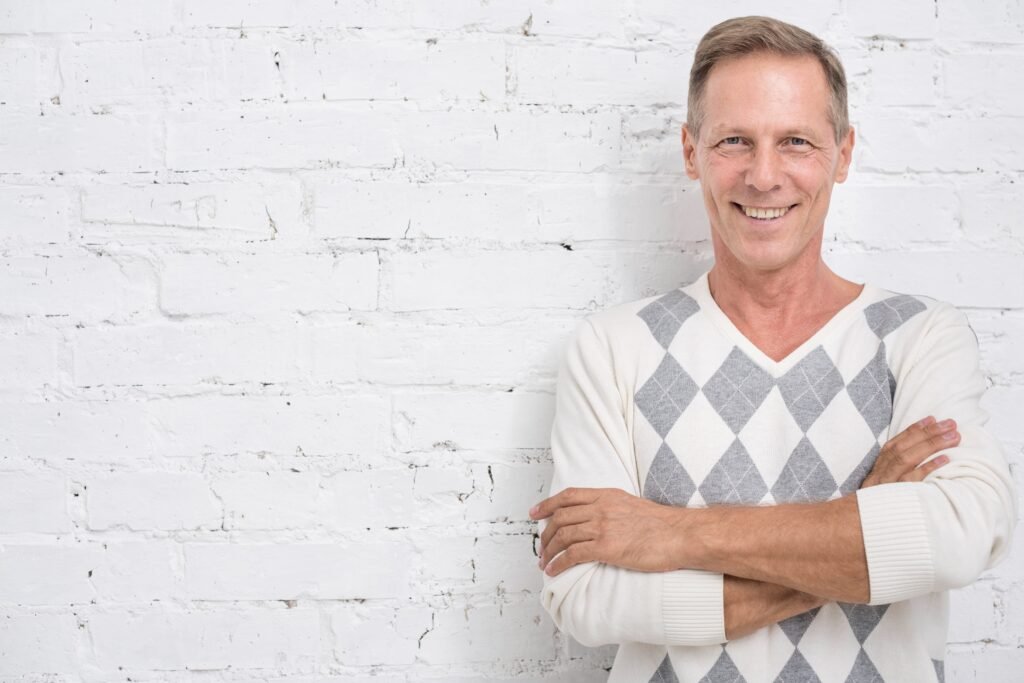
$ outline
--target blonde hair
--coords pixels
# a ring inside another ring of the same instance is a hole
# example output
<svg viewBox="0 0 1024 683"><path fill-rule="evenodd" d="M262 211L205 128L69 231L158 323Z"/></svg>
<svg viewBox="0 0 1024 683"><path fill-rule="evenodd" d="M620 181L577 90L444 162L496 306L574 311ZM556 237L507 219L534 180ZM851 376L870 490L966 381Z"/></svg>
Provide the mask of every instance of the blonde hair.
<svg viewBox="0 0 1024 683"><path fill-rule="evenodd" d="M764 52L787 56L814 56L822 66L831 95L829 116L838 144L849 130L847 83L844 70L836 52L819 38L804 29L772 18L760 16L748 16L726 20L712 27L702 38L697 47L690 75L688 97L687 126L695 138L699 138L699 132L704 119L703 98L709 76L714 66L725 59Z"/></svg>

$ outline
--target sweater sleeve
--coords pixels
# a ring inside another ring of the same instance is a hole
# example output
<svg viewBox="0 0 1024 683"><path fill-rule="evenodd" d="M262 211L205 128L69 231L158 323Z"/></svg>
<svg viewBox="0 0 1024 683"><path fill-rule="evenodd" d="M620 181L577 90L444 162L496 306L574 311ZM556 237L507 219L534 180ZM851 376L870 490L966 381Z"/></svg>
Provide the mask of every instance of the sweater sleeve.
<svg viewBox="0 0 1024 683"><path fill-rule="evenodd" d="M928 415L956 420L961 438L960 445L945 451L951 461L928 476L924 481L888 483L856 491L869 573L871 606L909 599L925 593L950 590L970 584L985 570L993 567L1008 554L1017 516L1018 501L1010 471L1001 447L985 427L988 417L980 404L987 383L979 368L978 342L963 313L949 305L940 303L932 310L897 380L890 431L891 437Z"/></svg>
<svg viewBox="0 0 1024 683"><path fill-rule="evenodd" d="M724 621L723 574L687 569L656 573L641 572L595 562L573 566L553 578L545 574L541 602L558 627L586 646L634 642L667 645L706 645L726 642ZM579 325L560 365L556 394L556 406L551 442L554 471L549 493L553 495L568 487L619 488L640 496L639 478L632 441L623 412L623 405L609 347L589 318Z"/></svg>

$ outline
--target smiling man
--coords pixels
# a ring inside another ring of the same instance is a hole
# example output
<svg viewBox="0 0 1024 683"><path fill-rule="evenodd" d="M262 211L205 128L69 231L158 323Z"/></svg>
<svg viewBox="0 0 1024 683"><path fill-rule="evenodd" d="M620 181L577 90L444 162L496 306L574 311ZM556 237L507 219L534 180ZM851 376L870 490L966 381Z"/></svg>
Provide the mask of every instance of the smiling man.
<svg viewBox="0 0 1024 683"><path fill-rule="evenodd" d="M560 369L552 444L554 470L550 496L529 511L541 524L542 602L557 625L586 645L620 644L609 681L820 681L827 683L943 681L949 590L969 584L1008 554L1018 502L1004 454L986 428L976 339L962 312L928 297L887 291L882 283L854 283L829 270L820 254L832 187L847 177L856 136L848 123L845 75L837 56L817 38L794 26L763 17L744 17L714 26L699 43L690 77L687 122L681 135L686 172L701 185L716 260L710 271L685 287L591 315L579 326Z"/></svg>

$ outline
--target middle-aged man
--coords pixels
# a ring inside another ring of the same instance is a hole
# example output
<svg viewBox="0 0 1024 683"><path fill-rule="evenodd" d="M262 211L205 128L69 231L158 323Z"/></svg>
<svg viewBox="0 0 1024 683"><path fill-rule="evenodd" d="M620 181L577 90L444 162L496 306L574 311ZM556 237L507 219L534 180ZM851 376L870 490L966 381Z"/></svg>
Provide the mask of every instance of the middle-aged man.
<svg viewBox="0 0 1024 683"><path fill-rule="evenodd" d="M579 325L560 369L552 439L553 495L529 511L542 525L543 603L557 625L585 645L620 643L609 681L759 681L890 682L943 681L949 590L969 584L1008 554L1018 502L1002 448L984 428L987 417L978 404L987 384L979 370L977 341L963 314L946 303L846 280L827 268L820 254L832 186L846 179L855 138L847 117L845 76L838 58L821 40L797 27L762 17L746 17L717 24L700 40L690 77L687 120L682 135L685 169L701 185L716 260L710 271L685 287L591 315Z"/></svg>

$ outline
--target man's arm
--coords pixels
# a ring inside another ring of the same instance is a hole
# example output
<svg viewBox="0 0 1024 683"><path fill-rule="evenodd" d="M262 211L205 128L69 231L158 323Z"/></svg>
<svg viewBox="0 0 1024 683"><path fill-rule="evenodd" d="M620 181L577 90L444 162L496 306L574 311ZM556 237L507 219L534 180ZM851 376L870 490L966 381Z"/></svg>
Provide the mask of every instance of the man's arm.
<svg viewBox="0 0 1024 683"><path fill-rule="evenodd" d="M726 575L724 581L725 635L729 641L745 636L764 627L824 605L828 600L820 597L775 584Z"/></svg>
<svg viewBox="0 0 1024 683"><path fill-rule="evenodd" d="M639 502L619 491L569 490L544 502L540 516L556 515L555 548L544 551L548 559L564 549L546 568L555 575L579 562L595 559L654 572L682 566L772 582L842 601L884 604L931 592L965 586L1008 554L1016 519L1017 499L1009 469L998 444L983 427L988 415L979 406L986 384L978 368L977 342L962 313L941 304L926 317L920 340L900 365L892 424L897 430L910 427L912 415L952 415L960 426L961 442L950 451L950 464L927 481L882 483L830 502L766 507L716 507L704 509L646 508L638 513L655 521L646 525L659 543L624 532L626 521L637 518Z"/></svg>

